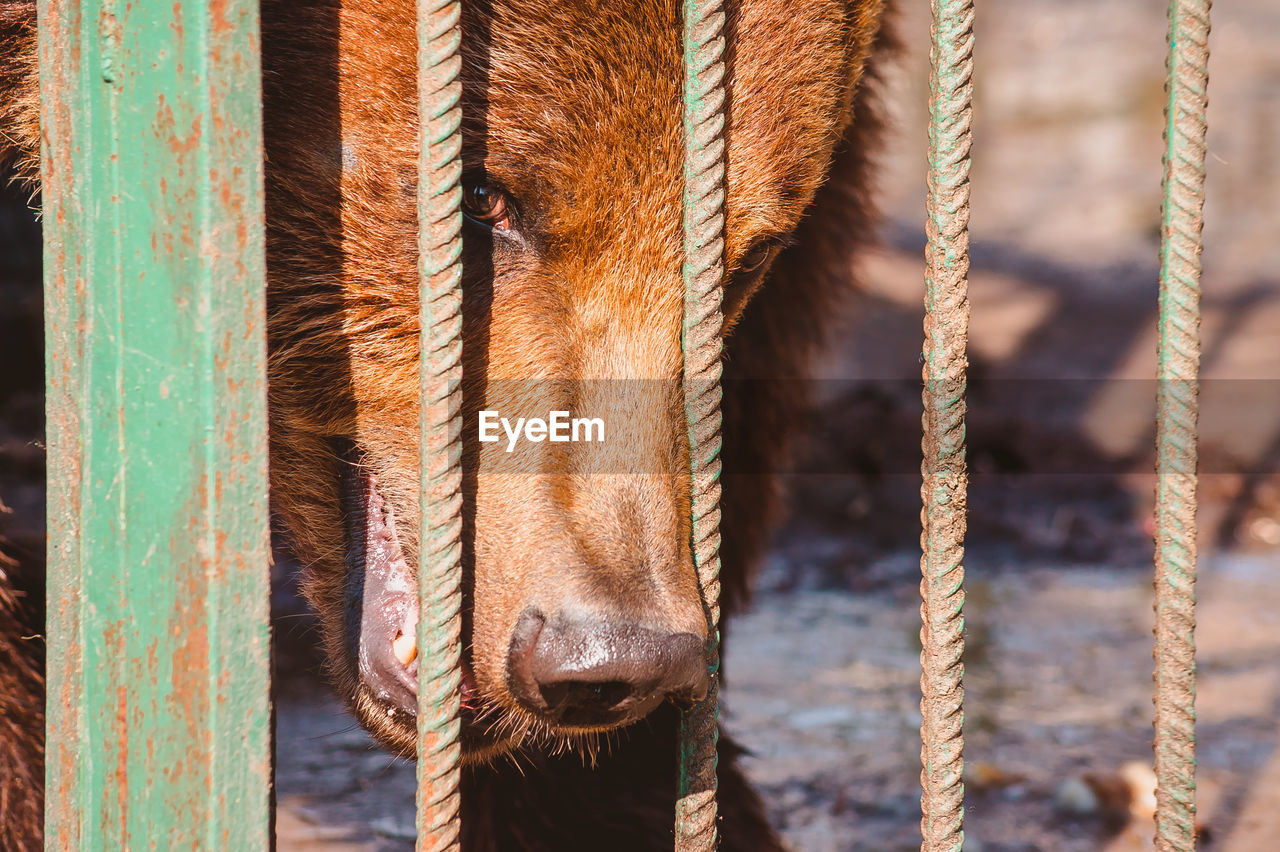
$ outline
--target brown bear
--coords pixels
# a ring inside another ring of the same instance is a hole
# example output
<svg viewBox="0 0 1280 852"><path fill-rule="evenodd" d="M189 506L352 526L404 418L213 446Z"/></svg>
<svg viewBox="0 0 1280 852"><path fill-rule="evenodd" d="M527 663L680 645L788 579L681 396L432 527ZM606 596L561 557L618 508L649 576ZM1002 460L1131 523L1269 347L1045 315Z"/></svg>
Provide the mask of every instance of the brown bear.
<svg viewBox="0 0 1280 852"><path fill-rule="evenodd" d="M677 706L705 693L707 628L689 552L687 443L681 394L682 236L681 3L677 0L476 0L463 3L464 409L464 848L471 850L669 849L673 839ZM262 44L267 181L270 442L272 506L303 569L302 590L317 613L332 681L365 727L396 753L413 754L416 681L414 647L418 456L415 15L411 1L264 0ZM878 125L873 103L875 64L887 51L884 0L730 0L726 6L727 150L723 548L724 612L740 609L778 503L776 476L804 401L802 377L852 286L852 257L869 236L868 157ZM32 1L0 0L0 142L35 175L38 137ZM722 740L719 775L723 849L781 849L738 766L734 744ZM484 439L481 415L515 419L559 411L601 422L601 443L524 446ZM0 780L0 811L24 795Z"/></svg>

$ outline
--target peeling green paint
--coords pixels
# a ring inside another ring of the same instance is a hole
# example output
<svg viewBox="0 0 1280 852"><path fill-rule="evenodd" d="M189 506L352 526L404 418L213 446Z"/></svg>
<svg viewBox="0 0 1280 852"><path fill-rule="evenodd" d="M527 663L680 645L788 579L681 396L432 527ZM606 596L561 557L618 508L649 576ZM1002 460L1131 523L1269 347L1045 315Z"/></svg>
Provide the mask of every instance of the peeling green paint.
<svg viewBox="0 0 1280 852"><path fill-rule="evenodd" d="M43 0L39 5L44 192L49 472L49 672L47 849L266 849L269 844L270 743L263 198L257 5L243 0L207 0L161 5Z"/></svg>

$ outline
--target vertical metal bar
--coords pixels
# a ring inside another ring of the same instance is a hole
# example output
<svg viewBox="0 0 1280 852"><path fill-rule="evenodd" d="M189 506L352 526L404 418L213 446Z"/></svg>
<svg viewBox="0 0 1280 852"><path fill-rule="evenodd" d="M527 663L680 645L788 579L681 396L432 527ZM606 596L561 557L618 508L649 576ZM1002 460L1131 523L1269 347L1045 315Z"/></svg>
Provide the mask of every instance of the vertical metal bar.
<svg viewBox="0 0 1280 852"><path fill-rule="evenodd" d="M266 849L269 845L270 742L263 203L257 4L248 0L195 0L144 7L114 0L41 0L38 11L43 138L49 534L47 849L99 850L138 848Z"/></svg>
<svg viewBox="0 0 1280 852"><path fill-rule="evenodd" d="M1169 42L1163 187L1164 191L1159 310L1157 415L1155 697L1156 847L1163 852L1195 849L1195 714L1194 589L1196 566L1197 445L1200 291L1206 130L1209 0L1172 0L1169 9Z"/></svg>
<svg viewBox="0 0 1280 852"><path fill-rule="evenodd" d="M460 3L455 0L418 0L418 80L420 137L418 190L420 303L420 524L418 655L418 826L417 849L423 852L458 848L460 833L459 763L461 552L461 343L462 327L461 242L461 164Z"/></svg>
<svg viewBox="0 0 1280 852"><path fill-rule="evenodd" d="M685 297L682 346L684 353L684 393L688 430L690 467L692 556L704 600L711 639L708 647L709 689L705 700L681 714L675 849L685 852L714 849L718 843L716 789L718 722L719 657L721 410L722 299L724 238L725 160L724 14L722 0L683 0L685 180L683 207L685 258L683 266Z"/></svg>
<svg viewBox="0 0 1280 852"><path fill-rule="evenodd" d="M969 308L967 296L973 29L973 0L933 0L928 179L923 411L921 611L922 851L939 852L962 849L963 837L963 541L966 526L967 476L965 459L966 353Z"/></svg>

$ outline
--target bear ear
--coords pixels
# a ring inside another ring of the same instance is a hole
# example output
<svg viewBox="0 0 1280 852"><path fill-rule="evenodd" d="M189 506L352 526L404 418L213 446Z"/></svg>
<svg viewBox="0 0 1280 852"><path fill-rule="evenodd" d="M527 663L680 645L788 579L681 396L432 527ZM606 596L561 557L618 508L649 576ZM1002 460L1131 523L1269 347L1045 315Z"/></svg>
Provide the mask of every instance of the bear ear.
<svg viewBox="0 0 1280 852"><path fill-rule="evenodd" d="M36 5L34 0L0 0L0 166L10 166L21 179L35 183L39 175L39 95L37 69L38 61L36 38Z"/></svg>

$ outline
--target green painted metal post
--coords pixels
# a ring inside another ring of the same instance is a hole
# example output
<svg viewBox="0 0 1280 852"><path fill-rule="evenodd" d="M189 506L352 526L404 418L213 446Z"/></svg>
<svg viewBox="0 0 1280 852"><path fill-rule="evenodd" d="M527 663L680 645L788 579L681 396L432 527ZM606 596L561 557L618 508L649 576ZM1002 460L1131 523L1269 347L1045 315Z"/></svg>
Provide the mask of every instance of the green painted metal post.
<svg viewBox="0 0 1280 852"><path fill-rule="evenodd" d="M270 772L267 484L266 465L263 197L257 4L248 0L186 0L174 4L41 0L38 11L43 134L42 170L45 238L49 532L47 848L63 850L176 849L254 850L268 848Z"/></svg>
<svg viewBox="0 0 1280 852"><path fill-rule="evenodd" d="M971 139L974 5L972 0L933 0L926 268L922 463L921 662L922 851L955 852L963 847L963 620L964 593L963 544L967 521L967 472L965 458L966 371L969 306L967 298L970 149Z"/></svg>

